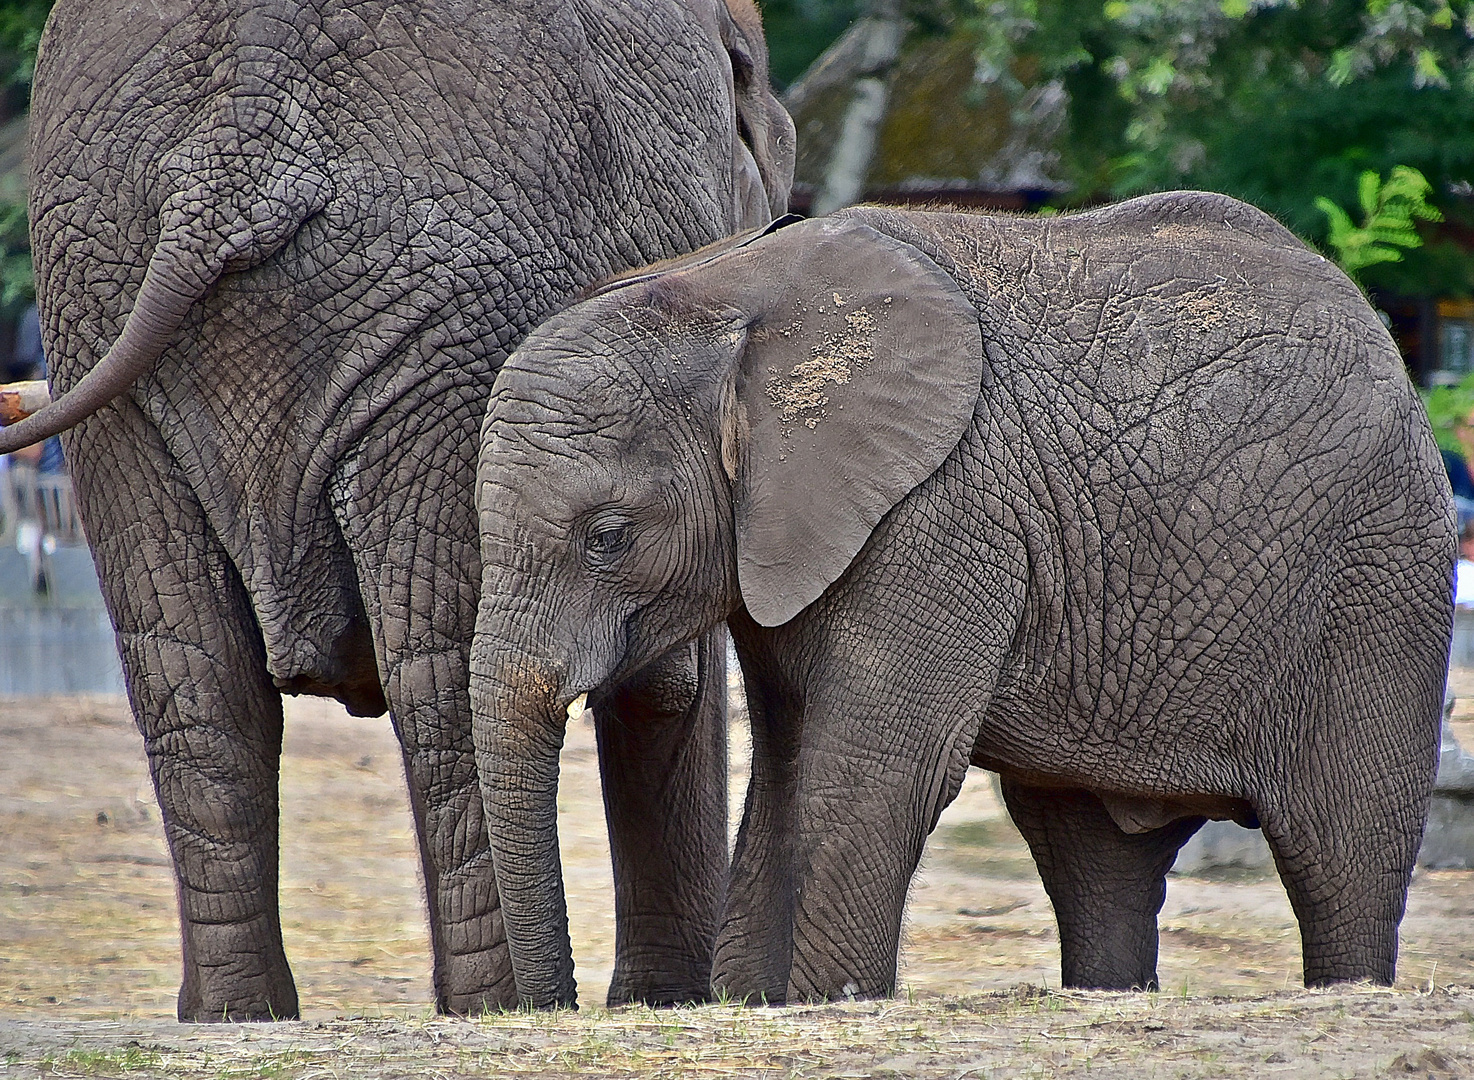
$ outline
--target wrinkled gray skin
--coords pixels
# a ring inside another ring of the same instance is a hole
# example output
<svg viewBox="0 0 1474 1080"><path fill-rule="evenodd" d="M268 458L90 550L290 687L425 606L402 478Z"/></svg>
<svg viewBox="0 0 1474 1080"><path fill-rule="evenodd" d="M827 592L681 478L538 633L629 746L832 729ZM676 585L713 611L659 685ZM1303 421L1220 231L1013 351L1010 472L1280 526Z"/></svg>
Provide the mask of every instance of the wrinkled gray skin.
<svg viewBox="0 0 1474 1080"><path fill-rule="evenodd" d="M729 618L745 676L753 727L753 769L713 976L719 988L772 1001L892 992L903 902L926 837L972 763L1000 771L1007 805L1030 845L1058 916L1065 985L1124 989L1156 985L1157 918L1175 851L1208 818L1261 822L1301 927L1306 984L1393 979L1399 923L1433 777L1450 620L1454 537L1448 488L1424 415L1389 337L1353 284L1268 217L1225 197L1178 192L1055 220L861 208L700 253L567 310L537 329L507 363L489 409L477 480L485 585L471 666L479 764L519 989L540 1002L567 993L567 939L554 933L560 900L553 811L563 707Z"/></svg>
<svg viewBox="0 0 1474 1080"><path fill-rule="evenodd" d="M467 690L468 653L480 585L471 494L476 440L493 377L515 343L549 311L609 272L690 250L782 211L792 171L792 124L769 92L760 21L747 0L621 0L431 0L342 4L316 0L168 0L144 5L62 0L45 31L34 86L31 213L39 298L57 403L0 436L6 450L100 410L64 438L158 794L176 874L184 945L181 1020L295 1017L299 1002L282 947L277 892L278 769L283 692L334 695L359 715L390 711L403 748L429 901L437 1007L458 1012L517 1004L475 774ZM603 719L648 733L641 747L603 738L615 851L636 837L649 857L619 866L619 952L611 998L669 1001L705 994L726 862L722 652L712 639L645 675ZM667 782L661 757L681 756L688 768ZM659 920L628 903L647 896Z"/></svg>

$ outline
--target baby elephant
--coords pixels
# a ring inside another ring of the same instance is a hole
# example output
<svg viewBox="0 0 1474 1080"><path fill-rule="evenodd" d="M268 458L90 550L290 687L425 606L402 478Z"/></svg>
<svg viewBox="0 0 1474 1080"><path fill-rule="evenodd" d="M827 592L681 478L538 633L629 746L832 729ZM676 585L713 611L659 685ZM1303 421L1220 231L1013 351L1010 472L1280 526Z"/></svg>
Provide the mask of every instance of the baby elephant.
<svg viewBox="0 0 1474 1080"><path fill-rule="evenodd" d="M1434 773L1450 626L1454 533L1448 486L1422 409L1387 333L1354 285L1270 218L1226 197L1175 192L1068 217L1035 218L863 208L731 240L612 285L539 327L502 369L485 425L477 485L484 570L473 665L476 751L517 986L528 1003L571 1001L574 991L554 818L565 706L587 691L595 709L650 664L727 619L743 666L753 725L753 772L714 958L714 987L769 1002L893 992L904 900L926 838L972 763L999 771L1008 808L1030 846L1058 917L1065 985L1121 989L1156 986L1157 918L1174 853L1207 818L1262 825L1301 929L1305 983L1394 979L1398 929ZM659 895L620 898L636 918L669 919ZM621 732L663 754L661 731Z"/></svg>

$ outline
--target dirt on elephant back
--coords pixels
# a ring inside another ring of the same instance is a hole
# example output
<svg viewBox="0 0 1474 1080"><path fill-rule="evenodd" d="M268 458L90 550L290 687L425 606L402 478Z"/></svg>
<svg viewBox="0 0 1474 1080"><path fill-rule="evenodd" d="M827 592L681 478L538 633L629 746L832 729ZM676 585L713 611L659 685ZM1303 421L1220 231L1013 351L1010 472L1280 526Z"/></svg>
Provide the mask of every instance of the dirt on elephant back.
<svg viewBox="0 0 1474 1080"><path fill-rule="evenodd" d="M1211 878L1172 877L1162 918L1160 994L1081 994L1058 990L1058 947L1051 909L1021 839L997 803L987 774L975 770L937 828L912 891L897 1000L754 1010L727 1003L682 1010L602 1009L614 951L609 867L591 726L572 724L564 756L560 827L582 1011L447 1021L431 1016L426 932L399 754L387 721L354 719L324 701L289 701L283 768L282 909L286 942L303 1005L302 1023L187 1027L172 1022L179 958L172 881L141 747L125 703L112 697L0 701L0 1076L354 1077L527 1075L1008 1076L1104 1075L1199 1076L1474 1076L1474 971L1474 872L1419 872L1411 892L1395 989L1299 990L1299 939L1284 892L1271 873L1226 870ZM1474 746L1474 670L1459 670L1453 684L1470 704L1456 715L1465 746ZM747 735L739 719L733 727L733 821L746 781Z"/></svg>

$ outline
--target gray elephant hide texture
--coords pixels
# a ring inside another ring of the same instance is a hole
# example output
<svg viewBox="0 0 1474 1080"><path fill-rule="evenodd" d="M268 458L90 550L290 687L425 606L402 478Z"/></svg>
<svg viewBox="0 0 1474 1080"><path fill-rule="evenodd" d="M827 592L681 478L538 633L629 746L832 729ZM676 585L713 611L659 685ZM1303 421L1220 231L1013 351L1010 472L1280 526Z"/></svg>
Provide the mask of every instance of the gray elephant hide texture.
<svg viewBox="0 0 1474 1080"><path fill-rule="evenodd" d="M32 118L32 225L38 293L55 393L76 390L89 370L124 393L63 437L175 856L184 929L184 1019L292 1017L298 1006L281 946L276 894L276 773L282 726L279 692L335 695L358 713L392 712L405 752L430 904L438 1006L460 1010L514 1003L472 758L465 670L480 582L471 494L477 433L493 378L510 349L545 315L609 273L692 250L785 209L793 155L792 124L770 93L759 16L748 0L679 0L339 3L322 0L167 0L138 4L60 0L40 44Z"/></svg>
<svg viewBox="0 0 1474 1080"><path fill-rule="evenodd" d="M547 774L525 758L526 732L559 718L527 706L529 671L561 703L729 619L753 713L754 764L713 977L726 992L774 1001L891 992L907 885L931 829L971 763L1000 771L1007 806L1029 843L1059 918L1065 984L1123 989L1156 985L1157 915L1175 852L1207 818L1262 825L1301 927L1306 983L1394 978L1397 932L1433 779L1449 633L1454 540L1448 486L1421 406L1385 328L1352 282L1269 217L1224 196L1173 192L1052 219L857 208L688 260L558 314L509 360L487 416L478 480L486 590L471 669L484 792L498 867L538 848L504 777ZM554 957L541 943L523 958L530 972Z"/></svg>

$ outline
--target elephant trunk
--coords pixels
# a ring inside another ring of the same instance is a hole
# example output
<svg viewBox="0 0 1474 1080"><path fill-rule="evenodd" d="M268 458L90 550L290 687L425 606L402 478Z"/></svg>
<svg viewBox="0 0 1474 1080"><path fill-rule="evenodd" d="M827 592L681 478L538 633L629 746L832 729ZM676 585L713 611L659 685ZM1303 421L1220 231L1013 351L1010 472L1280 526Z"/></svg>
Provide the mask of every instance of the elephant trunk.
<svg viewBox="0 0 1474 1080"><path fill-rule="evenodd" d="M557 793L560 754L566 729L566 705L560 705L558 686L545 667L501 654L491 665L473 664L472 686L477 760L493 860L516 987L522 1005L537 1008L575 1005L576 992L557 832Z"/></svg>

